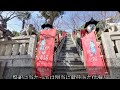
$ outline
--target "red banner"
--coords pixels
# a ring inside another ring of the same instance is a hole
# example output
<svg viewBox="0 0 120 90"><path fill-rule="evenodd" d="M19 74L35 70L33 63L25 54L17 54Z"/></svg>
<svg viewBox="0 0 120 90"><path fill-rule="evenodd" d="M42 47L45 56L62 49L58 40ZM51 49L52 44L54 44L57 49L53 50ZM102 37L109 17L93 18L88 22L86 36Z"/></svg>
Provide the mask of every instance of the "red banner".
<svg viewBox="0 0 120 90"><path fill-rule="evenodd" d="M100 56L100 52L97 45L96 41L96 37L95 36L94 31L90 33L91 34L85 35L82 39L82 44L84 56L84 61L85 59L86 66L88 73L90 76L95 75L105 75L106 70L105 67L104 63Z"/></svg>
<svg viewBox="0 0 120 90"><path fill-rule="evenodd" d="M42 30L40 33L40 37L38 43L37 49L36 60L36 75L40 77L49 76L50 76L52 71L52 68L53 64L52 66L53 61L54 47L55 42L56 30L54 29L51 29L47 30Z"/></svg>
<svg viewBox="0 0 120 90"><path fill-rule="evenodd" d="M62 37L64 38L66 36L66 32L62 32Z"/></svg>
<svg viewBox="0 0 120 90"><path fill-rule="evenodd" d="M87 34L86 30L80 30L80 34L82 38L83 37Z"/></svg>

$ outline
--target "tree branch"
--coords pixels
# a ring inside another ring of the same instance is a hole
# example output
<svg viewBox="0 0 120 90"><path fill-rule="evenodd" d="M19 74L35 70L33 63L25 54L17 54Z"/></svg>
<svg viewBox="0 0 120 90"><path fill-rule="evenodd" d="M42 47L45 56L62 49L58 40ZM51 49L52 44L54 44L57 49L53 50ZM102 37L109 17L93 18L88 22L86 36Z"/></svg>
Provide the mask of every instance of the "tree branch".
<svg viewBox="0 0 120 90"><path fill-rule="evenodd" d="M2 15L0 15L0 19L1 17L0 21L4 20L3 19Z"/></svg>
<svg viewBox="0 0 120 90"><path fill-rule="evenodd" d="M21 16L23 15L16 15L8 19L10 20L16 17Z"/></svg>
<svg viewBox="0 0 120 90"><path fill-rule="evenodd" d="M15 14L15 10L8 18L8 20L11 20L11 17Z"/></svg>
<svg viewBox="0 0 120 90"><path fill-rule="evenodd" d="M13 11L8 11L10 12L6 13L6 17L4 18L8 18L8 15Z"/></svg>

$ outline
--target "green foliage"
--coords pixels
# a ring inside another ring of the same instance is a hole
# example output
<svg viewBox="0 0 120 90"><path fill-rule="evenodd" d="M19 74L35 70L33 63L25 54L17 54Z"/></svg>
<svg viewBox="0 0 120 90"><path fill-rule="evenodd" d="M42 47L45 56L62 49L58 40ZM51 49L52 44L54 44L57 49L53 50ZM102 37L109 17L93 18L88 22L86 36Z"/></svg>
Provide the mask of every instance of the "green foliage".
<svg viewBox="0 0 120 90"><path fill-rule="evenodd" d="M20 35L19 32L15 31L12 31L13 35L18 36Z"/></svg>
<svg viewBox="0 0 120 90"><path fill-rule="evenodd" d="M47 23L47 19L51 19L50 20L51 23L49 24L53 25L53 23L56 19L64 14L64 11L38 11L41 13L42 17L44 17Z"/></svg>
<svg viewBox="0 0 120 90"><path fill-rule="evenodd" d="M16 14L18 19L24 21L22 20L26 20L30 19L31 15L32 14L28 11L16 11L16 13L14 14Z"/></svg>
<svg viewBox="0 0 120 90"><path fill-rule="evenodd" d="M39 11L43 17L47 19L51 17L59 17L59 16L64 14L64 11Z"/></svg>
<svg viewBox="0 0 120 90"><path fill-rule="evenodd" d="M102 29L105 28L105 22L103 21L99 21L97 25L96 24L96 28Z"/></svg>
<svg viewBox="0 0 120 90"><path fill-rule="evenodd" d="M28 11L16 11L16 13L14 14L16 14L18 19L22 21L22 29L24 29L25 24L25 20L29 20L31 17L31 13Z"/></svg>

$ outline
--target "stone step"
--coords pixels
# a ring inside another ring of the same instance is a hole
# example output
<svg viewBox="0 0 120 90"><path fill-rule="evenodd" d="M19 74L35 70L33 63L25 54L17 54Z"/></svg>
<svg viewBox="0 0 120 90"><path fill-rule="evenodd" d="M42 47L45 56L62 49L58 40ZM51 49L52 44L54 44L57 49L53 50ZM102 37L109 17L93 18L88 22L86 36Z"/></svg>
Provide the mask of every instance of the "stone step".
<svg viewBox="0 0 120 90"><path fill-rule="evenodd" d="M63 49L62 48L61 52L66 53L71 53L78 54L77 50L67 49L69 48L65 49L67 48Z"/></svg>
<svg viewBox="0 0 120 90"><path fill-rule="evenodd" d="M54 65L54 68L85 68L83 64L79 65L73 65L61 64L58 64Z"/></svg>
<svg viewBox="0 0 120 90"><path fill-rule="evenodd" d="M69 57L60 57L55 61L60 62L67 62L76 63L76 64L80 62L82 62L80 56L79 58Z"/></svg>
<svg viewBox="0 0 120 90"><path fill-rule="evenodd" d="M64 53L62 52L58 55L61 56L70 55L74 56L74 53L70 52Z"/></svg>
<svg viewBox="0 0 120 90"><path fill-rule="evenodd" d="M81 69L71 68L66 68L60 69L62 68L57 68L52 70L55 72L63 72L61 71L68 72L77 72L86 71L86 69L85 68Z"/></svg>
<svg viewBox="0 0 120 90"><path fill-rule="evenodd" d="M70 44L73 45L73 42L71 41L66 41L66 44Z"/></svg>
<svg viewBox="0 0 120 90"><path fill-rule="evenodd" d="M53 66L56 67L73 67L80 68L84 66L84 64L83 63L79 63L79 65L75 64L77 65L72 65L66 62L64 63L65 62L60 62L58 63L57 63Z"/></svg>
<svg viewBox="0 0 120 90"><path fill-rule="evenodd" d="M68 63L71 65L82 65L84 64L80 61L78 62L79 61L74 62L76 61L72 61Z"/></svg>
<svg viewBox="0 0 120 90"><path fill-rule="evenodd" d="M79 59L81 57L75 57L71 55L66 55L62 56L63 55L59 56L59 59L72 60L76 59L75 58Z"/></svg>
<svg viewBox="0 0 120 90"><path fill-rule="evenodd" d="M56 61L64 61L62 60L69 61L73 61L78 62L76 61L81 61L81 58L79 57L75 58L77 57L71 57L67 56L69 57L58 57L60 58Z"/></svg>
<svg viewBox="0 0 120 90"><path fill-rule="evenodd" d="M72 45L75 44L71 41L68 41L64 43L68 45Z"/></svg>
<svg viewBox="0 0 120 90"><path fill-rule="evenodd" d="M67 52L66 53L62 52L58 55L61 57L63 57L67 55L67 56L79 58L80 57L77 53Z"/></svg>
<svg viewBox="0 0 120 90"><path fill-rule="evenodd" d="M74 61L70 60L70 61L65 60L61 61L63 60L59 60L55 63L63 64L67 63L71 65L83 65L83 62L81 61L76 61L72 60Z"/></svg>
<svg viewBox="0 0 120 90"><path fill-rule="evenodd" d="M85 71L81 71L75 72L70 72L60 71L56 72L58 71L52 73L55 75L78 75L87 76L89 74Z"/></svg>
<svg viewBox="0 0 120 90"><path fill-rule="evenodd" d="M64 49L63 51L62 49L60 53L64 54L65 56L67 52L68 55L72 55L75 57L75 56L79 57L79 55L77 51L73 51L68 49ZM69 53L70 53L71 54L69 54ZM75 54L77 55L74 55Z"/></svg>
<svg viewBox="0 0 120 90"><path fill-rule="evenodd" d="M66 58L61 58L63 59L57 59L57 62L82 62L80 58L79 60L77 59L76 61L76 58L72 59L68 58L70 59Z"/></svg>
<svg viewBox="0 0 120 90"><path fill-rule="evenodd" d="M68 42L68 41L63 44L69 45L72 46L70 45L74 45L74 43L70 41Z"/></svg>
<svg viewBox="0 0 120 90"><path fill-rule="evenodd" d="M66 66L62 67L57 67L59 66L53 68L55 69L52 70L57 71L68 71L66 72L72 71L70 72L79 71L86 71L86 68L84 66L74 67L64 67Z"/></svg>
<svg viewBox="0 0 120 90"><path fill-rule="evenodd" d="M69 49L62 49L61 52L64 53L68 52L73 53L73 50Z"/></svg>
<svg viewBox="0 0 120 90"><path fill-rule="evenodd" d="M64 43L61 51L57 60L56 64L54 66L53 71L54 69L54 74L57 75L87 75L86 68L85 69L84 65L81 60L80 56L78 54L76 47L75 47L73 42L71 38L72 37L67 37L65 43Z"/></svg>

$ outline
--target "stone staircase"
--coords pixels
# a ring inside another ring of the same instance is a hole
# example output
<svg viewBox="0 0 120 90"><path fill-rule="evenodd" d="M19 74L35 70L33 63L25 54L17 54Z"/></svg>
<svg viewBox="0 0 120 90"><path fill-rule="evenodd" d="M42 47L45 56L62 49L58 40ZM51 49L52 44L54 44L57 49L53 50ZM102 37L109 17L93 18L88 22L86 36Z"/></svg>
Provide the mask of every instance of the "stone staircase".
<svg viewBox="0 0 120 90"><path fill-rule="evenodd" d="M76 47L75 47L73 42L71 38L72 37L67 36L66 40L63 46L58 59L55 65L54 64L53 74L56 75L69 75L69 76L73 75L77 75L86 76L87 74L86 70L83 63L82 62L79 55L78 54Z"/></svg>

